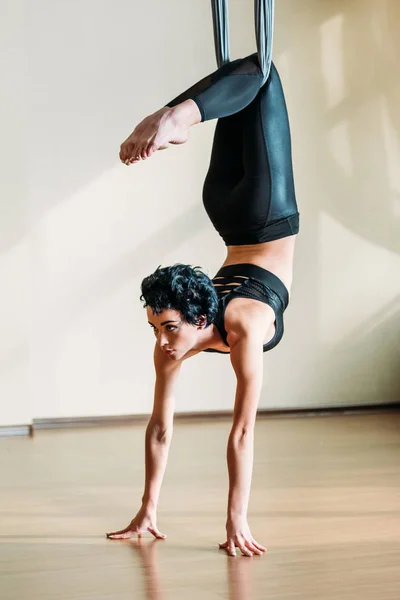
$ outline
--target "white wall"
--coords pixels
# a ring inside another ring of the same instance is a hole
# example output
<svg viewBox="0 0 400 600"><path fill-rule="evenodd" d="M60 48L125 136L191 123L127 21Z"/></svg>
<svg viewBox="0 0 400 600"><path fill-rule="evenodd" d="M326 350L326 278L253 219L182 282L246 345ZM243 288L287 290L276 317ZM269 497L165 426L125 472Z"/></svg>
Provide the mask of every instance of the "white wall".
<svg viewBox="0 0 400 600"><path fill-rule="evenodd" d="M266 381L265 405L322 405L395 402L400 400L400 160L399 144L400 122L400 81L398 75L400 4L394 0L387 0L378 3L371 0L286 2L278 4L275 53L285 85L292 126L298 198L301 206L302 230L298 245L292 307L286 320L287 334L285 341L266 362L271 375Z"/></svg>
<svg viewBox="0 0 400 600"><path fill-rule="evenodd" d="M0 117L0 318L0 425L30 423L32 416L31 398L29 384L29 365L30 279L29 214L27 184L28 139L25 67L24 26L24 6L21 0L9 1L0 3L0 99L1 104Z"/></svg>
<svg viewBox="0 0 400 600"><path fill-rule="evenodd" d="M1 201L8 219L2 232L0 264L6 283L3 299L0 386L1 395L0 424L24 424L30 418L148 413L151 409L154 377L151 357L154 342L138 297L141 279L159 265L183 262L200 265L212 276L225 258L224 246L208 221L201 203L201 188L209 159L214 123L203 124L192 130L189 144L158 153L150 161L128 168L118 164L118 146L138 121L215 67L210 8L205 0L161 2L73 0L69 3L38 0L24 4L9 3L6 25L10 34L4 41L12 59L5 64L8 111L5 157L7 187ZM389 402L398 400L400 278L399 193L399 80L395 76L399 46L397 31L400 16L396 1L331 2L280 0L276 10L274 57L283 79L292 127L296 182L302 229L298 241L292 304L286 314L286 335L278 348L265 355L266 375L261 407L287 407ZM185 363L179 389L177 411L231 409L235 385L228 357L205 354ZM252 2L230 2L232 58L254 51Z"/></svg>

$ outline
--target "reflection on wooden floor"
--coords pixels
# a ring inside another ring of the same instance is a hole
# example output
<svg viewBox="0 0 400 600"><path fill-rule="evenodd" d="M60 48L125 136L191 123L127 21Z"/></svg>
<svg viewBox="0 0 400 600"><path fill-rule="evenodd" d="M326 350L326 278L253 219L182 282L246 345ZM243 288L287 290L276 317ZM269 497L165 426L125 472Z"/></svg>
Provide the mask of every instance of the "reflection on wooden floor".
<svg viewBox="0 0 400 600"><path fill-rule="evenodd" d="M150 535L139 540L115 541L105 539L105 532L125 526L137 511L143 488L144 458L144 425L106 428L42 431L33 438L0 439L0 595L3 600L42 599L189 600L333 599L400 600L400 414L388 414L293 418L260 418L256 428L255 460L249 522L254 537L269 549L263 557L229 558L217 548L224 535L227 483L225 448L230 425L229 421L177 422L160 503L158 522L160 530L168 534L167 541L155 541Z"/></svg>

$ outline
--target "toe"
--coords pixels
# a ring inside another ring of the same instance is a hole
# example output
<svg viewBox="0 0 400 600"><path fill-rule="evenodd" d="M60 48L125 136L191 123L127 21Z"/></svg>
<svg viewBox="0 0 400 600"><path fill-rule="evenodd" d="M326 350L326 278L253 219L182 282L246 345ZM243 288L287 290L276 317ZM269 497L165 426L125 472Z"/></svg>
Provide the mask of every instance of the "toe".
<svg viewBox="0 0 400 600"><path fill-rule="evenodd" d="M139 153L140 158L144 160L147 158L147 145L146 145L142 147Z"/></svg>

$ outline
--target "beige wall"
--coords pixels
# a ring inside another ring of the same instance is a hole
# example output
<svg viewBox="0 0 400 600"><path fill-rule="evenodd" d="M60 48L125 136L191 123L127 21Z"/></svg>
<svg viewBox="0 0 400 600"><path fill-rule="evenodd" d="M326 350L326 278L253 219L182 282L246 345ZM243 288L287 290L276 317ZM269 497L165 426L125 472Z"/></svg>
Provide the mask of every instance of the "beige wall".
<svg viewBox="0 0 400 600"><path fill-rule="evenodd" d="M280 66L286 89L293 135L297 190L302 213L302 231L299 241L295 272L294 303L286 321L288 334L284 343L268 361L271 377L267 379L265 399L269 398L278 405L323 405L391 402L400 400L400 159L399 148L400 116L399 43L400 5L395 0L376 2L372 0L320 2L280 2L277 14L275 55ZM287 375L287 364L292 365L291 376Z"/></svg>
<svg viewBox="0 0 400 600"><path fill-rule="evenodd" d="M201 187L208 163L214 124L209 122L193 129L189 144L159 153L149 161L127 169L117 162L118 146L140 119L215 67L210 11L208 0L107 3L90 0L65 3L38 0L34 3L12 3L1 25L11 32L6 39L7 130L1 154L8 173L2 185L1 273L4 286L1 315L0 424L23 424L33 418L148 413L151 409L154 377L151 356L154 342L138 298L141 279L158 265L180 261L200 265L212 276L224 259L224 247L208 221L201 203ZM399 400L400 219L399 116L400 90L398 71L400 9L397 2L280 0L276 10L274 57L284 83L292 128L296 185L303 226L298 241L292 303L286 314L286 336L274 351L265 355L265 383L260 406L272 408L391 402ZM235 384L228 357L204 354L184 365L177 401L177 411L231 409ZM252 2L230 2L232 58L254 50Z"/></svg>
<svg viewBox="0 0 400 600"><path fill-rule="evenodd" d="M0 3L0 129L1 133L0 138L0 424L26 424L31 422L32 416L31 396L29 382L29 355L30 337L29 332L31 287L29 261L30 248L28 223L29 219L27 181L27 119L26 80L24 74L24 6L21 0L9 1Z"/></svg>

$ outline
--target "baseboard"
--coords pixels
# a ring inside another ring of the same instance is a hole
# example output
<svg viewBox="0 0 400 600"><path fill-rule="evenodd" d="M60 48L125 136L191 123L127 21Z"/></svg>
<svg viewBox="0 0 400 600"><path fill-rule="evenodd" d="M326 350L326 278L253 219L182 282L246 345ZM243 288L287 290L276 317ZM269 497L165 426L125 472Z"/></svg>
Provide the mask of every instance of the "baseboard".
<svg viewBox="0 0 400 600"><path fill-rule="evenodd" d="M34 428L32 424L28 425L6 426L0 426L0 437L23 436L28 436L32 437L34 433Z"/></svg>
<svg viewBox="0 0 400 600"><path fill-rule="evenodd" d="M34 419L32 425L18 426L8 426L0 427L0 437L24 435L32 436L36 430L69 428L102 427L121 425L143 424L148 421L150 414L142 415L103 416L93 417L59 418ZM400 411L400 402L381 405L366 405L308 408L284 409L258 409L257 417L275 418L290 417L313 417L334 415L369 414L396 412ZM175 420L198 421L223 420L232 419L232 410L224 411L196 412L183 412L175 413Z"/></svg>

